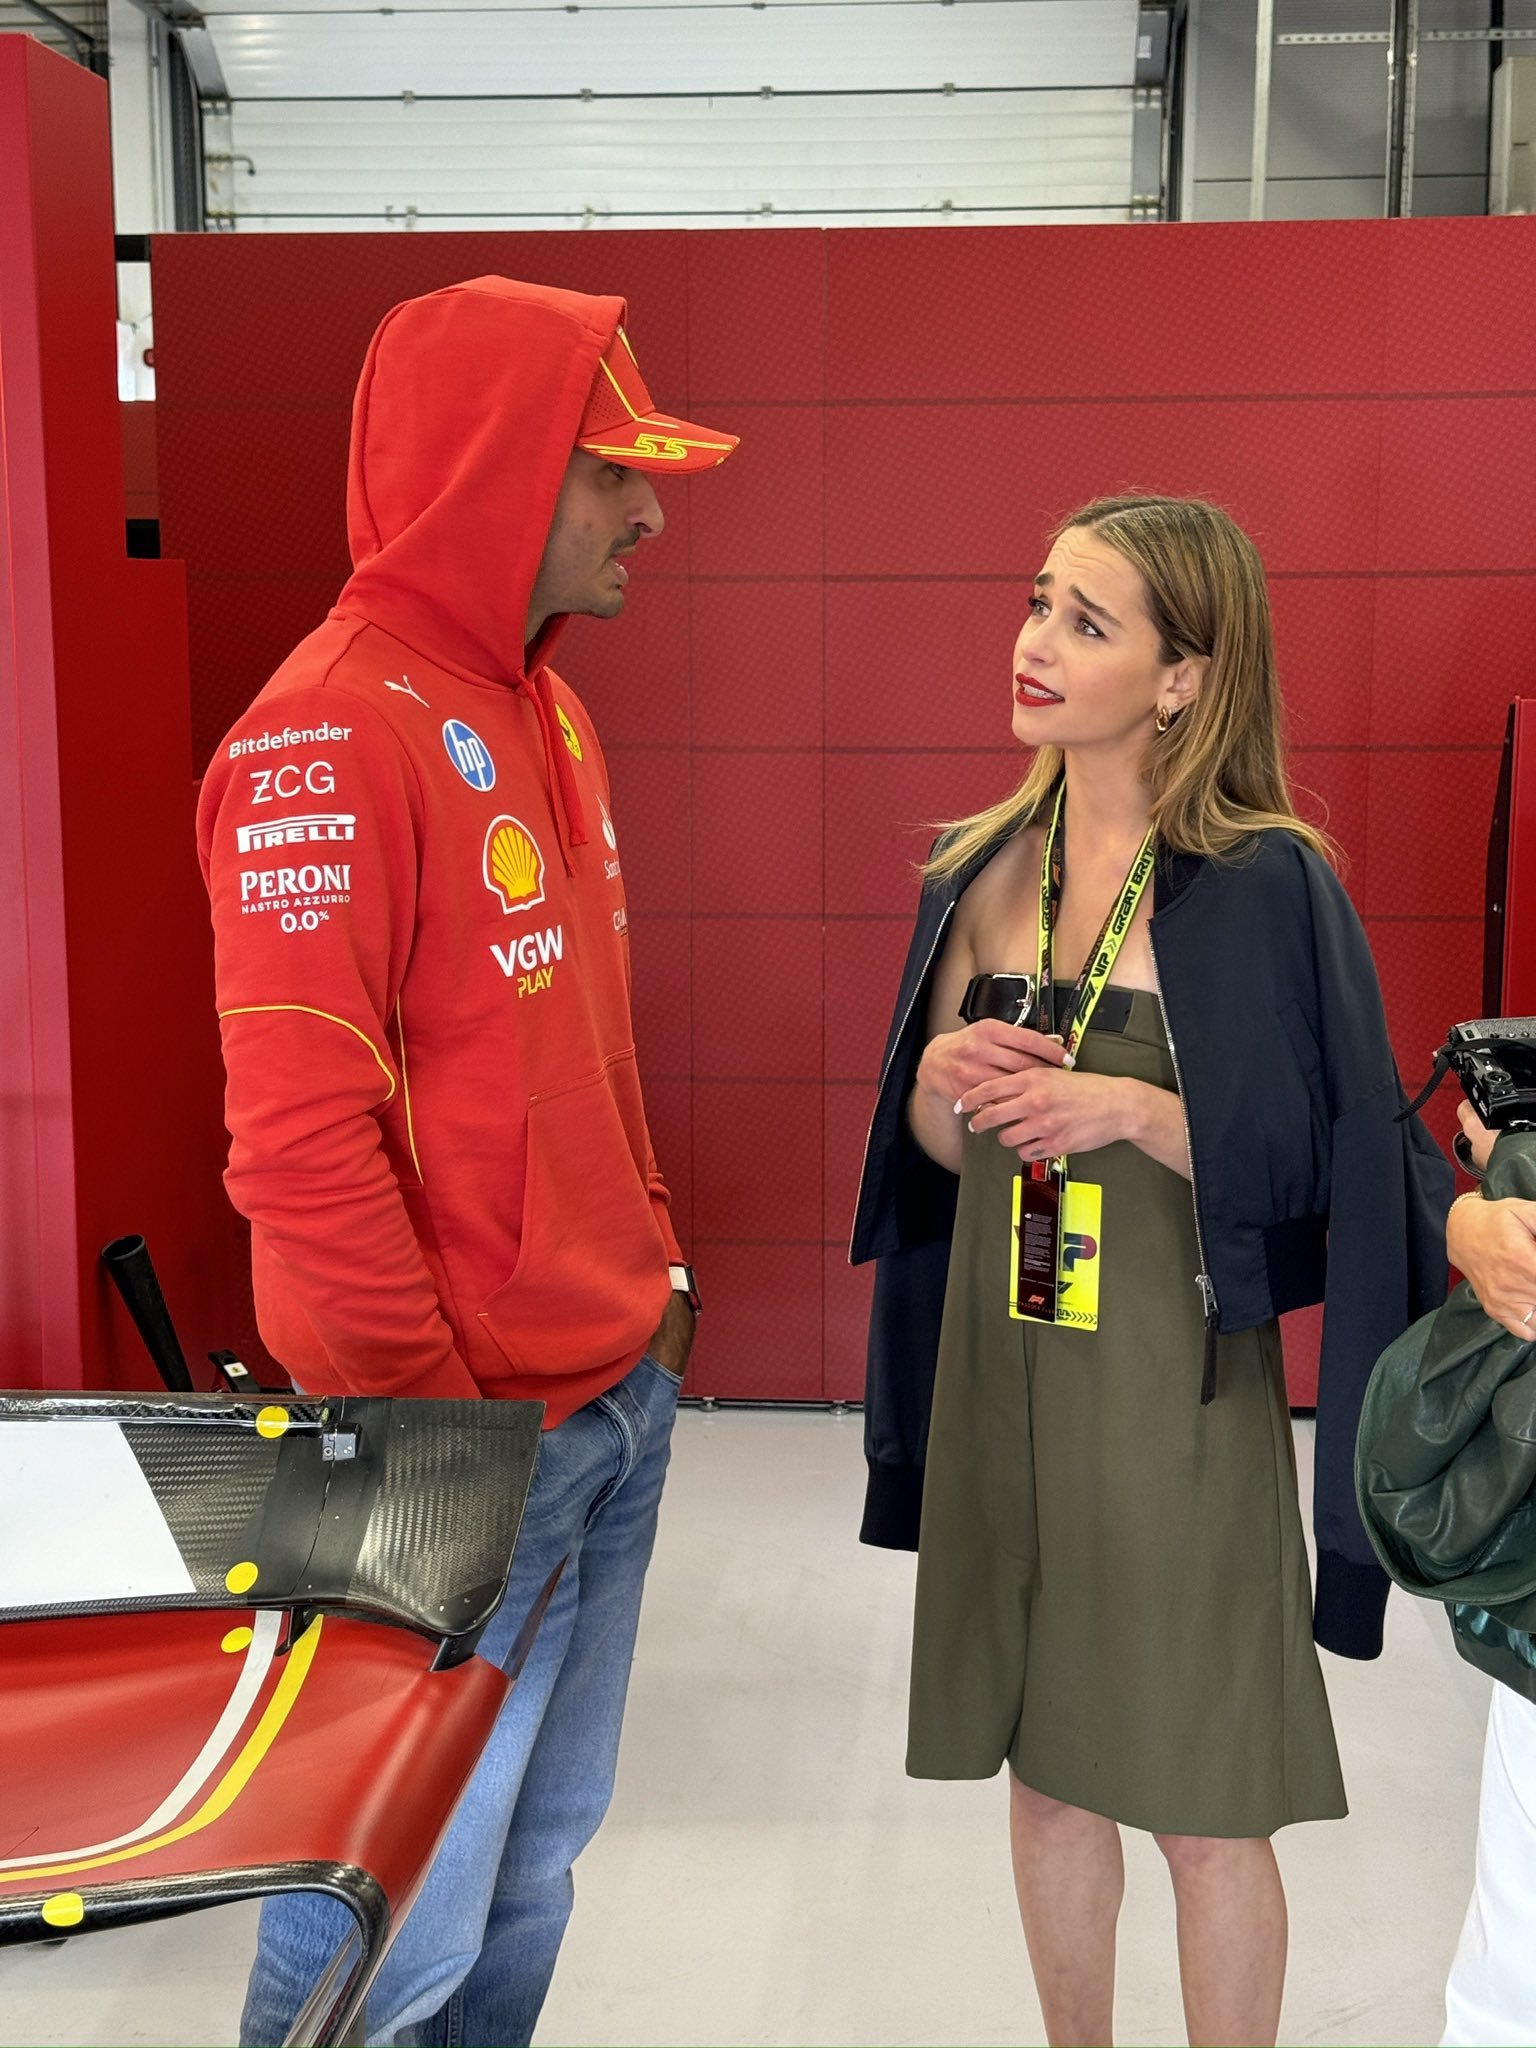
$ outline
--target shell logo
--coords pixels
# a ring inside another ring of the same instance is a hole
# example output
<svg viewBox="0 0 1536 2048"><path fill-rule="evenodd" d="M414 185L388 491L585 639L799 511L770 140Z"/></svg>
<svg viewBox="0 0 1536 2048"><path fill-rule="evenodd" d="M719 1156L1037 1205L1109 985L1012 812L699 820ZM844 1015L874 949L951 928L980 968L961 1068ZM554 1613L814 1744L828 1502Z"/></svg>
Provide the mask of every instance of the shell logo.
<svg viewBox="0 0 1536 2048"><path fill-rule="evenodd" d="M544 860L530 830L517 818L504 814L494 819L488 829L483 856L483 877L487 888L500 900L504 915L532 908L544 901Z"/></svg>

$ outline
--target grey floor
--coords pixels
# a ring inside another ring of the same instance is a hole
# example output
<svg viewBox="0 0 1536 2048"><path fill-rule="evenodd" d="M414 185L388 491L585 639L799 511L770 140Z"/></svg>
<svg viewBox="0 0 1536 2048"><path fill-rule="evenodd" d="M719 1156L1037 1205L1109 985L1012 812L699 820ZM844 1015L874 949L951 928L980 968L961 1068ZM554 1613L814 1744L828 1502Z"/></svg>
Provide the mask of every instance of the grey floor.
<svg viewBox="0 0 1536 2048"><path fill-rule="evenodd" d="M641 1633L616 1797L608 1825L578 1869L578 1904L539 2037L548 2048L621 2044L991 2044L1044 2040L1009 1887L1003 1784L914 1784L901 1771L912 1560L855 1543L862 1474L858 1415L690 1412L683 1414ZM1292 1963L1281 2037L1286 2043L1431 2043L1439 2037L1440 1991L1468 1892L1485 1685L1452 1654L1439 1611L1393 1596L1385 1657L1369 1666L1324 1659L1353 1812L1347 1821L1292 1828L1277 1838L1292 1909ZM0 2044L228 2043L233 2037L255 1913L232 1908L156 1927L0 1955ZM1125 2044L1182 2041L1168 1881L1155 1847L1128 1833L1117 2036ZM1310 1427L1297 1426L1304 1479L1310 1465Z"/></svg>

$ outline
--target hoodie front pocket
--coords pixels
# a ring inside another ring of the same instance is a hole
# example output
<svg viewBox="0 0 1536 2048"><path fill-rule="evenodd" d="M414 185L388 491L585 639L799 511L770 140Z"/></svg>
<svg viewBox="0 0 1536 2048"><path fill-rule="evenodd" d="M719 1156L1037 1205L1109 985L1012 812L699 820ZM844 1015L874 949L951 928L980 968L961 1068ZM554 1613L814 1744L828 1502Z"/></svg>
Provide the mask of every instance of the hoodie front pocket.
<svg viewBox="0 0 1536 2048"><path fill-rule="evenodd" d="M569 1088L536 1097L529 1103L520 1249L513 1275L487 1299L479 1317L516 1371L533 1376L558 1376L603 1366L637 1351L650 1335L666 1303L668 1253L617 1102L625 1083L638 1099L631 1053Z"/></svg>

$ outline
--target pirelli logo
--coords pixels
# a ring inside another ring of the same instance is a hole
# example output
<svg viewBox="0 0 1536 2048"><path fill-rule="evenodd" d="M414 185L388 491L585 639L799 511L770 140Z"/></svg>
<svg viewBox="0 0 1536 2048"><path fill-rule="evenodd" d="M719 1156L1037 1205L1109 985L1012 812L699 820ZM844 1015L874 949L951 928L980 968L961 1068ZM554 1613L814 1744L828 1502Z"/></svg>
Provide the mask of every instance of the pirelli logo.
<svg viewBox="0 0 1536 2048"><path fill-rule="evenodd" d="M345 842L355 840L356 814L333 813L283 817L240 826L236 829L237 850L243 854L289 845L319 842Z"/></svg>

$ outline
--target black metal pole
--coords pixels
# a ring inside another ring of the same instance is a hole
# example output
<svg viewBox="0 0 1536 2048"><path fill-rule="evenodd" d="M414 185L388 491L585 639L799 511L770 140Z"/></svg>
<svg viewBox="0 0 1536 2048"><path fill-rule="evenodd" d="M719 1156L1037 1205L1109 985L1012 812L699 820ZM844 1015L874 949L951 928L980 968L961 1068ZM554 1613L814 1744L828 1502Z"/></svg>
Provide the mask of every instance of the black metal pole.
<svg viewBox="0 0 1536 2048"><path fill-rule="evenodd" d="M93 37L40 0L20 0L21 7L69 41L78 60L88 69L97 70L97 46Z"/></svg>
<svg viewBox="0 0 1536 2048"><path fill-rule="evenodd" d="M1484 213L1489 212L1491 207L1492 146L1494 125L1494 106L1498 72L1504 57L1504 44L1498 37L1490 39L1490 55L1487 104L1488 173L1484 182ZM1491 0L1489 26L1492 30L1506 26L1504 0Z"/></svg>
<svg viewBox="0 0 1536 2048"><path fill-rule="evenodd" d="M1388 49L1388 109L1385 213L1388 218L1402 217L1409 178L1412 65L1416 54L1417 0L1392 0Z"/></svg>

